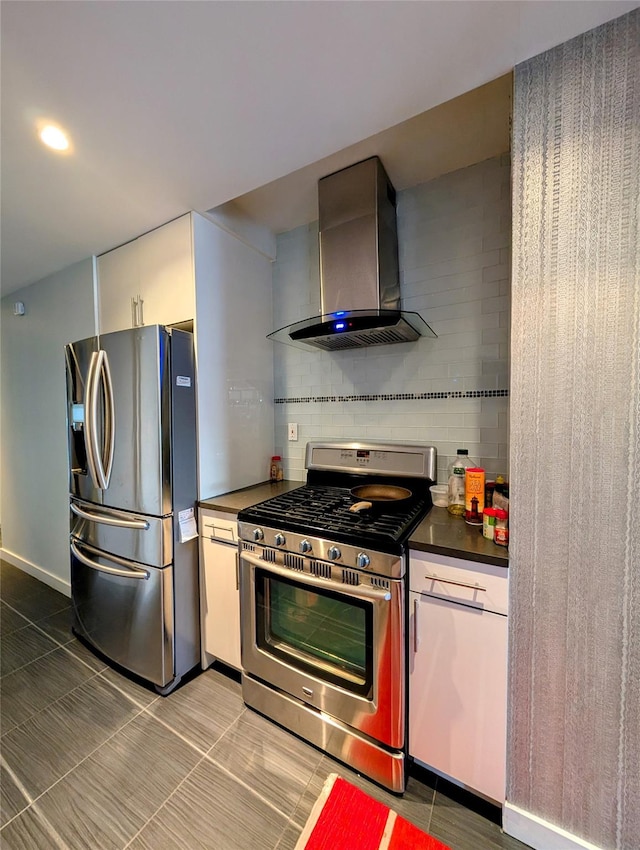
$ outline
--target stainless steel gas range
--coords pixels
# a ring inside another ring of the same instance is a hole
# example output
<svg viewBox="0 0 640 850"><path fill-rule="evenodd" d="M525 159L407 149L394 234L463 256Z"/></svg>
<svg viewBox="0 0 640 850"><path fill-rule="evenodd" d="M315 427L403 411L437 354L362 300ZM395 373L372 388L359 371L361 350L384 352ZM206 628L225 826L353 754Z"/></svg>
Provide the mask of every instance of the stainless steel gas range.
<svg viewBox="0 0 640 850"><path fill-rule="evenodd" d="M410 534L432 506L428 487L436 480L436 449L430 446L371 443L308 443L306 455L306 485L239 512L243 700L250 706L394 792L405 791L407 757L407 544ZM359 510L360 486L376 485L370 507Z"/></svg>

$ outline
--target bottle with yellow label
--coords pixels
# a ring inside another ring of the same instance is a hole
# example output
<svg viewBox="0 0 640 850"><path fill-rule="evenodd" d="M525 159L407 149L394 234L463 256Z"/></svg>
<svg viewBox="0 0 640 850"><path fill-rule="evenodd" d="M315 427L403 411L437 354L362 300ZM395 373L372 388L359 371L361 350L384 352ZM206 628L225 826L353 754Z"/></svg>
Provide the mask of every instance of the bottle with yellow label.
<svg viewBox="0 0 640 850"><path fill-rule="evenodd" d="M465 480L465 521L470 525L482 526L483 522L484 499L485 483L485 469L477 467L470 467L466 469Z"/></svg>

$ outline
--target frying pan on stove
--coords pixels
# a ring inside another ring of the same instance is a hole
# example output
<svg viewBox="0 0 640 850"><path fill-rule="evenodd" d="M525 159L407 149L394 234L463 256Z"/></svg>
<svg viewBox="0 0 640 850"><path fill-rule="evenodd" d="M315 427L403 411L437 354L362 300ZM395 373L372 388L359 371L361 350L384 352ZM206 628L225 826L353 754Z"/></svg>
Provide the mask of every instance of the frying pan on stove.
<svg viewBox="0 0 640 850"><path fill-rule="evenodd" d="M396 504L404 502L412 497L413 494L411 490L400 486L379 484L371 484L358 486L350 490L351 495L360 500L349 507L350 512L358 513L363 510L374 508L379 508L392 509Z"/></svg>

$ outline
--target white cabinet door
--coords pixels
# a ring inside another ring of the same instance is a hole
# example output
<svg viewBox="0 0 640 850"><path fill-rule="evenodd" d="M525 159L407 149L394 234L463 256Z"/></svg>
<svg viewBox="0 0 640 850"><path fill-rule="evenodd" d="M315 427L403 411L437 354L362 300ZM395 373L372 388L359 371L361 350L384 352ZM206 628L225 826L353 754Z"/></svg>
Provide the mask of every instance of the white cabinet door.
<svg viewBox="0 0 640 850"><path fill-rule="evenodd" d="M100 333L106 333L140 325L161 324L167 325L194 319L195 305L195 290L191 214L187 214L143 235L124 245L98 257L98 270L100 313Z"/></svg>
<svg viewBox="0 0 640 850"><path fill-rule="evenodd" d="M142 323L146 325L155 324L172 324L194 319L195 299L195 287L191 227L191 215L187 214L139 237L138 244L142 306Z"/></svg>
<svg viewBox="0 0 640 850"><path fill-rule="evenodd" d="M427 766L501 804L505 798L507 635L507 616L411 592L409 712L409 753Z"/></svg>
<svg viewBox="0 0 640 850"><path fill-rule="evenodd" d="M202 664L204 669L217 659L236 669L241 670L240 643L240 616L238 574L238 549L234 542L237 538L237 520L236 516L205 510L200 510L201 584L200 590L201 600ZM226 541L221 543L216 537Z"/></svg>
<svg viewBox="0 0 640 850"><path fill-rule="evenodd" d="M132 299L137 298L140 291L140 275L137 240L132 241L98 257L97 262L100 312L99 319L100 332L105 334L133 326L132 309Z"/></svg>

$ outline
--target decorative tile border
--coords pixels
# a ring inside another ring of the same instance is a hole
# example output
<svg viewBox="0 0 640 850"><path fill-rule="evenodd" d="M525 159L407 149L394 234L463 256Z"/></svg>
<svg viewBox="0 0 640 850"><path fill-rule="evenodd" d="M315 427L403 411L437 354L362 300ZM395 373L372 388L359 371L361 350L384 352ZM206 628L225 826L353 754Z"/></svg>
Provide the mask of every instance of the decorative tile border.
<svg viewBox="0 0 640 850"><path fill-rule="evenodd" d="M452 391L434 392L412 393L373 394L337 396L317 396L278 398L273 399L275 404L298 403L317 403L379 401L446 399L460 399L483 398L508 397L509 393L508 388L498 390Z"/></svg>

